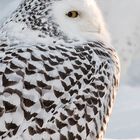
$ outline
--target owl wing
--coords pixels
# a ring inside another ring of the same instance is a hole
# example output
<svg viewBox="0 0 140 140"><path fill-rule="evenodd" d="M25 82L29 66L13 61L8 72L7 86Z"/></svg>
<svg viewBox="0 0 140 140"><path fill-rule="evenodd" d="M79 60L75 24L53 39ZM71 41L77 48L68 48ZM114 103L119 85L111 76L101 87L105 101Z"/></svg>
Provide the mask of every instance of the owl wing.
<svg viewBox="0 0 140 140"><path fill-rule="evenodd" d="M0 49L0 123L0 138L2 139L11 137L17 139L21 138L28 139L51 139L55 140L76 139L93 139L101 137L102 134L108 121L107 118L109 116L114 100L119 78L118 61L113 50L105 50L102 43L96 42L91 43L80 46L66 47L60 44L54 44L53 46L49 46L42 44L31 45L21 44L12 44L8 45L1 42Z"/></svg>

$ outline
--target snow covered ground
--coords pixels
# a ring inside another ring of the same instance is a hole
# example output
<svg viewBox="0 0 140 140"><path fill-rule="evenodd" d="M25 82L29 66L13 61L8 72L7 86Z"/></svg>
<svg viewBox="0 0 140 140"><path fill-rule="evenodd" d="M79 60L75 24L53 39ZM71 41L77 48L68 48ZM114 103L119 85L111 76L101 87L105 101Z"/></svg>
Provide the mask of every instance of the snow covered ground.
<svg viewBox="0 0 140 140"><path fill-rule="evenodd" d="M122 81L114 108L112 116L110 120L106 135L107 138L113 138L111 139L104 139L107 140L113 140L117 139L128 140L140 140L140 7L139 9L140 4L140 0L97 0L103 12L109 29L111 33L112 39L113 44L118 51L121 59L122 67ZM18 4L21 0L0 0L0 20L11 12Z"/></svg>

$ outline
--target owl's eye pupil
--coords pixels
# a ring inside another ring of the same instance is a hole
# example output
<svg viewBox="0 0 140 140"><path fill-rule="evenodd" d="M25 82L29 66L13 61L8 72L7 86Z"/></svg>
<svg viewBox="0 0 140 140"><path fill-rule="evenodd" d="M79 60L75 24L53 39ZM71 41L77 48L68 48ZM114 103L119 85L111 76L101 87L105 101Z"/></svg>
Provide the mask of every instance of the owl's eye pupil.
<svg viewBox="0 0 140 140"><path fill-rule="evenodd" d="M76 11L71 11L66 14L66 15L71 18L75 18L79 16L79 13Z"/></svg>

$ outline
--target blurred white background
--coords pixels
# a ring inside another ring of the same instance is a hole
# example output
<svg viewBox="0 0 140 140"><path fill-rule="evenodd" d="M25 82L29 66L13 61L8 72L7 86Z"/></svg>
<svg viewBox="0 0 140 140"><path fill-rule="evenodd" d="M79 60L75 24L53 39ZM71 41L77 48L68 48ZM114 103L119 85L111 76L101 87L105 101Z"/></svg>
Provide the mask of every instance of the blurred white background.
<svg viewBox="0 0 140 140"><path fill-rule="evenodd" d="M112 41L112 43L114 46L118 51L121 61L122 69L121 84L119 92L117 98L112 117L111 118L107 132L106 137L115 138L135 138L139 137L140 139L140 0L96 0L100 7L103 12L104 17L111 35ZM12 12L18 5L21 0L0 0L0 21L4 20L4 18Z"/></svg>
<svg viewBox="0 0 140 140"><path fill-rule="evenodd" d="M122 67L122 71L123 79L121 80L125 80L125 82L135 85L136 85L140 84L140 74L139 76L140 68L140 20L140 0L96 0L100 5L102 10L105 17L106 23L107 21L108 28L111 34L113 44L118 51L121 59Z"/></svg>

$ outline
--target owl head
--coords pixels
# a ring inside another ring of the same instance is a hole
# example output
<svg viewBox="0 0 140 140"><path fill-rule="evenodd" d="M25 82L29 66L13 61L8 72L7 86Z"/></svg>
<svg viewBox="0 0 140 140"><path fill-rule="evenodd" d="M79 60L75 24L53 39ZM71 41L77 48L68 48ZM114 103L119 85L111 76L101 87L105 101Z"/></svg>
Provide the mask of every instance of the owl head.
<svg viewBox="0 0 140 140"><path fill-rule="evenodd" d="M109 42L109 36L107 31L105 25L101 12L98 7L95 1L96 0L55 0L52 4L52 11L55 22L59 25L62 31L72 38L80 38L88 40L91 40L102 39L106 41L108 40Z"/></svg>
<svg viewBox="0 0 140 140"><path fill-rule="evenodd" d="M19 25L20 23L22 24L21 28L17 28L15 29L10 27L10 28L14 30L14 33L18 29L21 34L21 30L24 30L23 25L24 23L30 29L34 32L39 31L46 35L44 36L50 37L54 39L54 38L69 40L91 41L103 40L102 41L110 42L109 41L109 36L105 26L104 19L103 21L102 15L95 1L96 0L23 0L19 7L18 8L13 14L11 19L9 20L16 21ZM23 32L27 34L27 30Z"/></svg>

